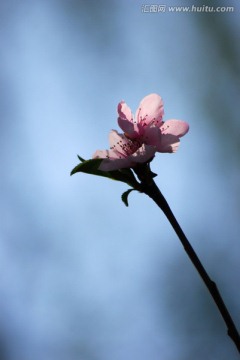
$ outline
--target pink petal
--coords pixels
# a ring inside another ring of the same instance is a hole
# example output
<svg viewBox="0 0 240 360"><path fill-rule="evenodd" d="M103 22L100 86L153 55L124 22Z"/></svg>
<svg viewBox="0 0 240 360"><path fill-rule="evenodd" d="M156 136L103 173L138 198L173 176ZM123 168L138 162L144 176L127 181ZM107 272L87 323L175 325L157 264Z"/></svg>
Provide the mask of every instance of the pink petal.
<svg viewBox="0 0 240 360"><path fill-rule="evenodd" d="M93 159L102 158L107 158L107 156L108 150L99 150L95 151L95 152L92 157Z"/></svg>
<svg viewBox="0 0 240 360"><path fill-rule="evenodd" d="M119 158L121 157L125 157L134 153L139 146L140 146L139 143L133 140L133 141L129 139L123 134L119 134L116 130L112 130L109 135L110 150L111 149L119 153Z"/></svg>
<svg viewBox="0 0 240 360"><path fill-rule="evenodd" d="M162 122L162 118L164 113L163 107L163 103L162 99L159 95L155 94L151 94L143 98L136 113L136 117L139 123L143 124L142 125L142 126L146 126L153 123L154 125L161 126Z"/></svg>
<svg viewBox="0 0 240 360"><path fill-rule="evenodd" d="M130 156L130 159L137 163L142 163L146 162L152 158L155 155L156 149L154 146L151 146L143 144L134 154Z"/></svg>
<svg viewBox="0 0 240 360"><path fill-rule="evenodd" d="M123 131L123 132L131 136L132 135L134 134L134 124L130 122L127 120L121 119L119 116L118 120L118 124L119 126Z"/></svg>
<svg viewBox="0 0 240 360"><path fill-rule="evenodd" d="M179 146L180 142L180 141L179 137L171 134L162 134L161 139L161 144L158 146L157 151L160 152L164 153L166 152L171 153L176 152Z"/></svg>
<svg viewBox="0 0 240 360"><path fill-rule="evenodd" d="M137 124L129 122L128 120L124 120L120 118L118 118L118 124L119 126L128 137L134 139L138 137L139 137L139 132Z"/></svg>
<svg viewBox="0 0 240 360"><path fill-rule="evenodd" d="M128 158L125 158L121 159L104 159L101 163L99 167L99 170L106 171L111 171L120 169L125 168L129 168L133 166L134 165L130 159Z"/></svg>
<svg viewBox="0 0 240 360"><path fill-rule="evenodd" d="M134 122L133 116L131 110L124 101L123 101L118 104L118 115L119 113L118 122L119 126L123 131L126 134L131 138L134 138L138 137L138 130L136 122Z"/></svg>
<svg viewBox="0 0 240 360"><path fill-rule="evenodd" d="M124 150L124 145L126 146L127 139L125 138L123 134L119 134L116 130L112 130L109 134L109 139L110 149L114 151L118 154L118 158L127 156L126 152Z"/></svg>
<svg viewBox="0 0 240 360"><path fill-rule="evenodd" d="M101 158L101 159L108 158L112 159L117 158L119 158L119 156L115 151L111 150L98 150L93 154L92 158L94 159Z"/></svg>
<svg viewBox="0 0 240 360"><path fill-rule="evenodd" d="M118 109L117 107L118 113L120 118L124 120L128 120L130 122L134 121L133 120L133 116L131 110L127 104L126 105L125 101L121 101L118 105Z"/></svg>
<svg viewBox="0 0 240 360"><path fill-rule="evenodd" d="M161 142L161 133L160 129L156 126L152 126L154 125L146 127L146 128L142 137L143 142L148 145L158 146L156 147L158 147Z"/></svg>
<svg viewBox="0 0 240 360"><path fill-rule="evenodd" d="M188 131L189 129L189 124L181 120L170 119L172 120L168 120L161 125L163 126L160 127L162 134L169 134L174 135L180 137L184 136Z"/></svg>
<svg viewBox="0 0 240 360"><path fill-rule="evenodd" d="M110 149L113 149L121 152L121 148L119 144L122 142L122 134L120 134L115 130L111 130L113 131L110 131L109 135L109 139Z"/></svg>

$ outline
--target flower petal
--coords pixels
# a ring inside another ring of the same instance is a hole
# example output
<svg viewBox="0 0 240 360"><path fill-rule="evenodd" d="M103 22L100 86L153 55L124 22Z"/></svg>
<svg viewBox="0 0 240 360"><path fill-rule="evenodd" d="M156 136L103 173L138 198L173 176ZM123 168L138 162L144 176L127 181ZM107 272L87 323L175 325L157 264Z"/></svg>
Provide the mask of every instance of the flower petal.
<svg viewBox="0 0 240 360"><path fill-rule="evenodd" d="M124 120L128 120L129 122L133 122L133 117L130 107L124 102L126 101L121 101L118 105L118 106L117 110L120 118Z"/></svg>
<svg viewBox="0 0 240 360"><path fill-rule="evenodd" d="M122 159L104 159L101 163L99 167L99 170L106 171L111 171L120 169L125 168L129 168L133 166L135 164L128 158L124 158Z"/></svg>
<svg viewBox="0 0 240 360"><path fill-rule="evenodd" d="M125 157L134 153L139 147L139 142L129 139L123 134L119 134L116 130L112 130L109 135L109 137L110 149L115 151L119 153L119 158L121 157Z"/></svg>
<svg viewBox="0 0 240 360"><path fill-rule="evenodd" d="M115 151L111 150L98 150L93 154L92 158L95 159L99 158L102 159L108 158L112 159L119 158L119 156Z"/></svg>
<svg viewBox="0 0 240 360"><path fill-rule="evenodd" d="M171 153L176 152L179 146L180 142L180 141L179 137L171 134L162 134L161 137L161 144L158 146L157 151L160 152L164 153L166 152Z"/></svg>
<svg viewBox="0 0 240 360"><path fill-rule="evenodd" d="M152 125L147 127L146 128L142 137L142 140L145 144L150 145L156 146L158 147L161 143L161 132L159 128L156 126Z"/></svg>
<svg viewBox="0 0 240 360"><path fill-rule="evenodd" d="M128 106L124 101L121 101L118 105L118 115L119 113L118 122L119 126L129 137L133 138L138 136L136 123L135 125L133 117L131 110Z"/></svg>
<svg viewBox="0 0 240 360"><path fill-rule="evenodd" d="M153 125L161 126L162 122L162 118L164 114L162 98L157 94L151 94L143 98L136 113L136 118L138 122L139 123L143 125L141 126L146 126L150 124L155 124Z"/></svg>
<svg viewBox="0 0 240 360"><path fill-rule="evenodd" d="M185 121L173 119L170 119L163 123L161 127L160 127L162 134L169 134L174 135L180 137L184 136L187 133L189 129L189 125Z"/></svg>
<svg viewBox="0 0 240 360"><path fill-rule="evenodd" d="M121 149L122 151L120 144L121 144L123 140L122 139L122 134L120 134L115 130L111 130L109 134L109 139L110 149L114 150L115 151L119 151L121 154Z"/></svg>
<svg viewBox="0 0 240 360"><path fill-rule="evenodd" d="M143 144L136 152L129 157L131 160L137 163L142 163L146 162L152 158L155 154L156 150L156 147L148 145Z"/></svg>

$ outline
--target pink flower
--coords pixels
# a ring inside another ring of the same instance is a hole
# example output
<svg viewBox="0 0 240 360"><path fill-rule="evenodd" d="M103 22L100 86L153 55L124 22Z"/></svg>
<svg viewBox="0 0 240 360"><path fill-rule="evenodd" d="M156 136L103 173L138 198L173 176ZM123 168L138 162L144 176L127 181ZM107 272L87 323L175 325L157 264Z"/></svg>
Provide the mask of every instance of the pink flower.
<svg viewBox="0 0 240 360"><path fill-rule="evenodd" d="M188 132L189 128L188 124L184 121L173 119L164 122L162 118L164 114L163 106L163 102L160 96L156 94L151 94L142 99L134 117L130 109L123 100L118 105L118 124L125 134L120 134L115 130L111 130L109 138L110 146L110 150L98 150L94 153L93 158L99 158L103 159L99 168L100 170L107 171L133 167L138 163L143 163L148 161L154 157L156 151L164 153L165 152L173 153L177 151L180 142L180 138Z"/></svg>
<svg viewBox="0 0 240 360"><path fill-rule="evenodd" d="M147 145L155 145L158 152L176 152L180 142L180 138L188 132L189 128L188 124L184 121L172 119L165 122L162 119L164 114L162 98L156 94L151 94L145 97L144 97L139 106L134 117L130 109L124 101L121 101L118 106L118 123L120 127L124 132L126 137L133 140L137 140Z"/></svg>
<svg viewBox="0 0 240 360"><path fill-rule="evenodd" d="M156 151L155 147L150 145L146 145L141 142L137 140L128 139L124 134L119 134L116 130L112 130L109 135L110 150L98 150L94 153L93 158L99 158L103 159L99 168L99 170L106 171L110 171L119 169L123 168L127 168L134 167L138 163L142 163L146 162L151 159L154 155Z"/></svg>
<svg viewBox="0 0 240 360"><path fill-rule="evenodd" d="M159 127L162 123L162 118L164 113L163 108L163 104L162 100L160 96L156 94L150 94L141 101L134 117L130 109L127 104L123 100L119 103L117 108L119 116L118 119L118 123L120 127L128 137L133 139L138 138L143 135L146 129L150 126L155 126Z"/></svg>

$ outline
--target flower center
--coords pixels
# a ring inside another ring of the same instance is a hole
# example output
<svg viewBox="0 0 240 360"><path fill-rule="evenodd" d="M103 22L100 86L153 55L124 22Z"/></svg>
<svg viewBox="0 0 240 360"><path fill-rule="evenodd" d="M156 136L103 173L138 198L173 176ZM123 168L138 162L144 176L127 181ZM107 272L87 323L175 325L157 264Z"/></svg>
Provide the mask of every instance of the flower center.
<svg viewBox="0 0 240 360"><path fill-rule="evenodd" d="M125 135L120 135L121 139L114 144L113 145L110 149L118 152L120 157L121 157L122 154L124 158L131 155L141 147L142 143L140 140L133 140L129 138L127 134L123 134Z"/></svg>

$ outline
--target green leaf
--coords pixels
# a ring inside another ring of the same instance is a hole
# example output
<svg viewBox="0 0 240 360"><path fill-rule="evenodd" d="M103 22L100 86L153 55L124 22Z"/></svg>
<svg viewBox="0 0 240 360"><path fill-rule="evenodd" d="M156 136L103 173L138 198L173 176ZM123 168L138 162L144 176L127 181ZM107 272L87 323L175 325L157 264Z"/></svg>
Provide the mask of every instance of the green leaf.
<svg viewBox="0 0 240 360"><path fill-rule="evenodd" d="M84 159L78 155L77 154L78 159L82 162L87 161Z"/></svg>
<svg viewBox="0 0 240 360"><path fill-rule="evenodd" d="M82 162L75 167L71 172L71 176L72 175L78 172L82 172L90 174L104 176L109 177L107 172L104 172L98 169L101 163L102 159L95 159L85 160L79 157L79 158Z"/></svg>
<svg viewBox="0 0 240 360"><path fill-rule="evenodd" d="M129 168L125 168L127 169L121 169L113 171L109 171L109 173L113 179L124 182L131 186L138 188L140 184L137 181L132 170Z"/></svg>
<svg viewBox="0 0 240 360"><path fill-rule="evenodd" d="M99 170L99 167L103 159L95 159L85 160L79 156L78 157L81 162L71 171L71 175L80 172L86 173L99 176L105 177L110 179L119 181L124 182L131 186L135 188L139 188L140 185L136 179L131 169L122 169L111 171L105 171Z"/></svg>
<svg viewBox="0 0 240 360"><path fill-rule="evenodd" d="M122 194L121 198L125 205L128 207L128 197L130 193L134 190L137 190L135 189L130 189L128 190Z"/></svg>

